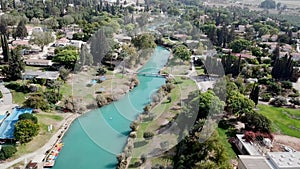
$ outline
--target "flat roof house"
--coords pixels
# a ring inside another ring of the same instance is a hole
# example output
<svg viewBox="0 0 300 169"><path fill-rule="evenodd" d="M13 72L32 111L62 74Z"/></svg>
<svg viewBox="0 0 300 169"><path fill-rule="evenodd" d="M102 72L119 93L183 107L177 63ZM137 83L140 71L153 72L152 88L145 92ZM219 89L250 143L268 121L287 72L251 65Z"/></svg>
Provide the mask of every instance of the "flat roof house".
<svg viewBox="0 0 300 169"><path fill-rule="evenodd" d="M29 59L25 61L26 65L33 66L50 66L54 63L50 60L38 59Z"/></svg>

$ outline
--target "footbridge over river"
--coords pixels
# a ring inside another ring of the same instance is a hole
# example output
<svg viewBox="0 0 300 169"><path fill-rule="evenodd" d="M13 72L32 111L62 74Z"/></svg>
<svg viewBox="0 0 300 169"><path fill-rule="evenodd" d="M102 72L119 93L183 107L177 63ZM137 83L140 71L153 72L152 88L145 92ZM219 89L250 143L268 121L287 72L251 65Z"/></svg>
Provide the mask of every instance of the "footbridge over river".
<svg viewBox="0 0 300 169"><path fill-rule="evenodd" d="M139 76L154 77L160 77L164 78L168 76L168 74L153 73L145 72L135 72L134 74L138 75Z"/></svg>

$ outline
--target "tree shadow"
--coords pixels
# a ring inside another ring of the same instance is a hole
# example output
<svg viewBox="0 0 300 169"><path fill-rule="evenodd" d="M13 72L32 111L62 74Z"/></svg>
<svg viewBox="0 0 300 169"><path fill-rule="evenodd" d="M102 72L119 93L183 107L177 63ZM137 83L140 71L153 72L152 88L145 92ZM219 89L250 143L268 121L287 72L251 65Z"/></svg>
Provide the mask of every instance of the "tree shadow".
<svg viewBox="0 0 300 169"><path fill-rule="evenodd" d="M144 141L139 141L134 143L134 147L137 148L144 146L147 144L147 141L143 140Z"/></svg>
<svg viewBox="0 0 300 169"><path fill-rule="evenodd" d="M104 167L109 168L116 168L117 166L117 164L113 163L109 163L111 164L108 164Z"/></svg>

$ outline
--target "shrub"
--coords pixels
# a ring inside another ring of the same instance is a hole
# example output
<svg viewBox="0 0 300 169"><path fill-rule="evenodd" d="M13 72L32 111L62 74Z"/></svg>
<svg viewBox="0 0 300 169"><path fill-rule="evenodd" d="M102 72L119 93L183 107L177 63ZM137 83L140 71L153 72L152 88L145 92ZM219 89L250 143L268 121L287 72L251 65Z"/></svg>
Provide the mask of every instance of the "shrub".
<svg viewBox="0 0 300 169"><path fill-rule="evenodd" d="M222 120L219 121L218 126L218 127L223 129L227 129L231 126L229 125L227 120L222 119Z"/></svg>
<svg viewBox="0 0 300 169"><path fill-rule="evenodd" d="M144 139L148 140L153 138L154 134L155 133L149 132L144 132L143 137Z"/></svg>
<svg viewBox="0 0 300 169"><path fill-rule="evenodd" d="M282 81L281 84L282 88L287 89L292 89L293 85L292 86L292 82L288 81Z"/></svg>
<svg viewBox="0 0 300 169"><path fill-rule="evenodd" d="M258 80L259 85L260 84L267 85L271 82L273 82L273 79L269 78L261 78L259 79Z"/></svg>
<svg viewBox="0 0 300 169"><path fill-rule="evenodd" d="M5 160L11 157L13 157L11 156L17 152L17 151L16 147L11 145L7 145L9 146L4 146L1 148L0 155L0 160Z"/></svg>
<svg viewBox="0 0 300 169"><path fill-rule="evenodd" d="M249 141L253 142L255 140L256 136L254 132L252 131L246 131L244 134L243 138L244 138L246 142L251 142Z"/></svg>
<svg viewBox="0 0 300 169"><path fill-rule="evenodd" d="M20 120L30 120L36 124L37 124L38 120L37 117L29 113L23 113L25 114L21 114L18 118Z"/></svg>
<svg viewBox="0 0 300 169"><path fill-rule="evenodd" d="M137 130L139 125L138 121L133 121L130 126L130 127L132 131L136 131Z"/></svg>
<svg viewBox="0 0 300 169"><path fill-rule="evenodd" d="M295 105L300 105L300 99L298 98L292 98L289 102Z"/></svg>
<svg viewBox="0 0 300 169"><path fill-rule="evenodd" d="M280 84L279 84L275 82L270 82L268 87L268 91L274 96L280 95L282 89Z"/></svg>
<svg viewBox="0 0 300 169"><path fill-rule="evenodd" d="M299 97L300 96L299 93L291 93L293 94L289 94L288 97L293 97L291 98Z"/></svg>
<svg viewBox="0 0 300 169"><path fill-rule="evenodd" d="M141 163L145 163L147 159L147 156L144 154L142 154L140 158L141 162Z"/></svg>
<svg viewBox="0 0 300 169"><path fill-rule="evenodd" d="M271 98L271 95L268 93L263 93L261 96L261 100L265 102L269 102Z"/></svg>
<svg viewBox="0 0 300 169"><path fill-rule="evenodd" d="M41 95L43 94L40 94L36 93L32 95L24 102L24 106L37 109L40 109L44 111L49 110L49 105L47 101L45 100L44 96Z"/></svg>
<svg viewBox="0 0 300 169"><path fill-rule="evenodd" d="M280 97L277 97L272 100L271 100L270 104L276 106L276 107L280 107L286 105L287 103L287 99L283 97L279 96Z"/></svg>
<svg viewBox="0 0 300 169"><path fill-rule="evenodd" d="M3 95L1 91L0 92L0 98L3 98Z"/></svg>
<svg viewBox="0 0 300 169"><path fill-rule="evenodd" d="M107 104L108 102L106 98L106 97L101 94L96 96L96 100L98 107L101 107Z"/></svg>
<svg viewBox="0 0 300 169"><path fill-rule="evenodd" d="M34 123L33 121L29 120L19 120L15 125L15 129L14 133L15 139L21 143L26 143L32 140L32 138L38 134L39 130L39 125Z"/></svg>
<svg viewBox="0 0 300 169"><path fill-rule="evenodd" d="M107 71L106 71L102 66L98 68L97 72L97 76L101 76L106 74Z"/></svg>

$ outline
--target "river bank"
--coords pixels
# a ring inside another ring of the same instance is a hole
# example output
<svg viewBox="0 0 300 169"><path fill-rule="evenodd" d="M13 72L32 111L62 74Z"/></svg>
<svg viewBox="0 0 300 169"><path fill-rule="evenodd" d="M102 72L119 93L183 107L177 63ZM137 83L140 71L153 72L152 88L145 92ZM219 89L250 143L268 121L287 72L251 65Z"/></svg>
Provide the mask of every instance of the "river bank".
<svg viewBox="0 0 300 169"><path fill-rule="evenodd" d="M74 168L72 169L81 168L101 168L106 169L115 168L117 164L116 155L122 151L127 140L130 129L129 127L131 122L135 120L139 114L143 111L143 107L151 101L151 96L159 87L165 83L165 79L161 77L156 77L138 76L140 84L119 100L103 107L84 114L82 115L73 122L68 131L63 138L64 146L57 160L56 165L52 168ZM151 73L158 72L165 64L169 56L170 52L161 47L157 47L149 61L144 65L140 71ZM69 162L73 160L73 164Z"/></svg>

